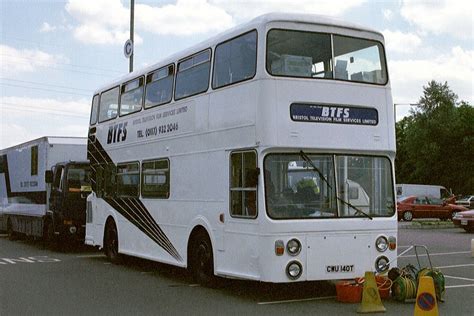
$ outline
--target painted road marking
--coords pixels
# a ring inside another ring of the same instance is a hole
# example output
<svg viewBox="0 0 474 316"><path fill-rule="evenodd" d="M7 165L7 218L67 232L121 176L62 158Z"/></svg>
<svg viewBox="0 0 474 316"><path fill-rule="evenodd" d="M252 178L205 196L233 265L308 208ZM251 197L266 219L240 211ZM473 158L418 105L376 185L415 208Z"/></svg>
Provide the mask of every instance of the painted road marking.
<svg viewBox="0 0 474 316"><path fill-rule="evenodd" d="M465 267L474 266L474 264L459 264L461 265L457 265L443 266L434 267L439 269L456 268Z"/></svg>
<svg viewBox="0 0 474 316"><path fill-rule="evenodd" d="M474 279L469 278L459 277L444 275L445 278L459 279L460 280L470 281L474 282Z"/></svg>
<svg viewBox="0 0 474 316"><path fill-rule="evenodd" d="M103 254L92 254L94 255L90 254L92 255L79 255L75 257L78 258L95 258L104 257L105 259L105 255Z"/></svg>
<svg viewBox="0 0 474 316"><path fill-rule="evenodd" d="M259 305L281 304L288 303L300 302L309 301L322 300L333 299L337 297L335 296L328 296L324 297L320 297L310 298L301 299L285 300L277 301L261 302L256 303Z"/></svg>
<svg viewBox="0 0 474 316"><path fill-rule="evenodd" d="M446 289L457 288L472 287L474 287L474 284L468 284L466 285L457 285L449 286L445 286Z"/></svg>
<svg viewBox="0 0 474 316"><path fill-rule="evenodd" d="M462 251L460 252L455 252L437 253L430 253L430 257L435 256L449 255L462 254L469 254L472 252L470 251ZM416 255L405 255L403 256L398 257L400 258L407 258L416 257ZM427 255L425 254L421 254L417 256L420 257L427 257Z"/></svg>
<svg viewBox="0 0 474 316"><path fill-rule="evenodd" d="M27 257L7 258L0 258L0 265L4 265L22 263L30 263L28 264L35 263L48 263L59 262L62 260L54 258L51 258L47 256L30 256L32 257Z"/></svg>

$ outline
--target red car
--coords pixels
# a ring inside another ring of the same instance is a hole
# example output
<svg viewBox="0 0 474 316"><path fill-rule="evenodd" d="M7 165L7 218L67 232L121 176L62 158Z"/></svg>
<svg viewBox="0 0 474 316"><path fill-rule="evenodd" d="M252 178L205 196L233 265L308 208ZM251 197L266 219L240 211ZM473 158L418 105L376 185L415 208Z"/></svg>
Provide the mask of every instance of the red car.
<svg viewBox="0 0 474 316"><path fill-rule="evenodd" d="M474 233L474 209L470 210L457 213L457 214L453 219L453 223L457 226L461 227L462 228L468 232Z"/></svg>
<svg viewBox="0 0 474 316"><path fill-rule="evenodd" d="M400 198L397 203L398 220L410 221L414 218L428 218L451 219L459 212L468 210L464 207L452 204L448 204L441 199L424 196L408 196L410 197Z"/></svg>

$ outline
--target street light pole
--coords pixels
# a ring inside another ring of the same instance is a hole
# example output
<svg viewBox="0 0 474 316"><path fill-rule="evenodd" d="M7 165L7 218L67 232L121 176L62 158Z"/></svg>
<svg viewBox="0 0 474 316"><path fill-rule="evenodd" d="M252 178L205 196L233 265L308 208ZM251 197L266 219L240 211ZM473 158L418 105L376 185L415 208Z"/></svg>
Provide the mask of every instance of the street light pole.
<svg viewBox="0 0 474 316"><path fill-rule="evenodd" d="M396 103L392 104L394 105L394 122L396 122L396 114L397 106L403 105L412 107L414 106L418 106L421 104L415 103Z"/></svg>
<svg viewBox="0 0 474 316"><path fill-rule="evenodd" d="M131 0L130 9L130 39L132 43L133 47L134 41L134 0ZM132 50L132 53L129 58L129 72L133 72L133 59L134 53Z"/></svg>

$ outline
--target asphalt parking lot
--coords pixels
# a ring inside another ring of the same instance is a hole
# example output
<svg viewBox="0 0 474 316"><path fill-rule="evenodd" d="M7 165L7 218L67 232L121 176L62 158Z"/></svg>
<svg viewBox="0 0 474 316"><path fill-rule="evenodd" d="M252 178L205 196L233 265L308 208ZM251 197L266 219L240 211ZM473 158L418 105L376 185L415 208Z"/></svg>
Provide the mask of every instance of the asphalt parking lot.
<svg viewBox="0 0 474 316"><path fill-rule="evenodd" d="M333 282L310 282L301 284L277 285L246 281L222 280L219 289L204 288L192 283L185 270L144 260L129 258L120 266L110 264L101 253L91 248L77 247L65 252L50 251L39 241L25 240L9 241L5 235L0 235L0 315L140 315L193 315L226 314L279 315L327 314L354 315L360 304L338 303L335 298L335 291ZM446 280L445 303L439 303L440 315L471 315L474 292L474 259L471 255L471 241L474 235L448 225L443 228L413 229L406 223L400 223L398 253L404 252L412 244L426 245L429 249L432 264L444 273ZM386 315L413 314L414 302L401 303L384 299L383 304L387 310ZM413 251L399 257L399 268L409 264L418 265ZM426 255L420 251L420 262L423 267L429 264Z"/></svg>

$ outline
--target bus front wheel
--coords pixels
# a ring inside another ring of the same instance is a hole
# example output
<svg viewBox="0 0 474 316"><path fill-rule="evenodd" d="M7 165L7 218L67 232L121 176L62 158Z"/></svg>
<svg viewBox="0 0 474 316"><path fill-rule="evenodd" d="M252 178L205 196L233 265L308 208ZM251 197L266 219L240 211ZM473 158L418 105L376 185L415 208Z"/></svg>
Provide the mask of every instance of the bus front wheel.
<svg viewBox="0 0 474 316"><path fill-rule="evenodd" d="M214 287L216 283L216 278L214 274L214 270L213 253L211 242L206 232L202 231L196 235L193 243L192 252L192 261L191 270L195 281L200 284L205 286Z"/></svg>

